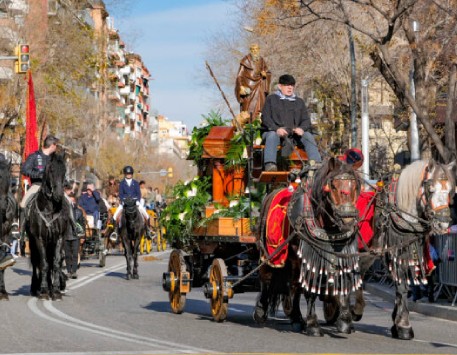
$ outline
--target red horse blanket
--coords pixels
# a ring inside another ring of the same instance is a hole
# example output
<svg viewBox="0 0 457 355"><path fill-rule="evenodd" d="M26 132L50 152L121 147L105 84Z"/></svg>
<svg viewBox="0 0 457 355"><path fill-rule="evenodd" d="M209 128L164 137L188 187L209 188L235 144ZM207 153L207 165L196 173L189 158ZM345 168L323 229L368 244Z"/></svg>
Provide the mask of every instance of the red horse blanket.
<svg viewBox="0 0 457 355"><path fill-rule="evenodd" d="M289 236L289 222L287 216L287 207L291 199L293 192L288 191L287 188L279 191L273 199L270 206L266 221L266 251L270 256L277 248ZM279 268L284 266L288 255L288 245L285 245L268 263L270 266Z"/></svg>
<svg viewBox="0 0 457 355"><path fill-rule="evenodd" d="M357 201L356 206L359 212L359 223L358 225L359 229L358 246L359 250L364 250L364 246L370 246L371 240L373 237L373 221L375 205L375 200L374 202L375 194L374 190L367 192L361 192Z"/></svg>

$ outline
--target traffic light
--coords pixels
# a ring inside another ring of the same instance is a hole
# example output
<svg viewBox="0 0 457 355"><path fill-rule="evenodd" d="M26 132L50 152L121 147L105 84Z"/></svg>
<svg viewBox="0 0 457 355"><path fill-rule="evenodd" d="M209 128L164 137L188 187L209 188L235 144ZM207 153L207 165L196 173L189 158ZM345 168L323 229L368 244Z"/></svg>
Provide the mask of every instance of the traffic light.
<svg viewBox="0 0 457 355"><path fill-rule="evenodd" d="M16 73L22 74L27 72L29 70L30 66L30 58L29 45L27 44L21 44L16 47L16 54L17 58L16 65Z"/></svg>
<svg viewBox="0 0 457 355"><path fill-rule="evenodd" d="M171 167L169 167L167 171L167 174L168 178L172 178L173 176L173 168Z"/></svg>

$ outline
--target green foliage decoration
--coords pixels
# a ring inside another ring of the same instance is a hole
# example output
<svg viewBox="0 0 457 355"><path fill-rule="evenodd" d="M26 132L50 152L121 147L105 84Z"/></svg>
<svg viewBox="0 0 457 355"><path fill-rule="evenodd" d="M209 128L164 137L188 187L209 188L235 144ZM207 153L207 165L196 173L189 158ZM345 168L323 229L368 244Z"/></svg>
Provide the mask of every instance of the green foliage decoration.
<svg viewBox="0 0 457 355"><path fill-rule="evenodd" d="M207 204L211 199L211 194L207 191L211 190L210 177L195 177L191 182L178 182L173 188L172 193L173 199L162 212L160 216L160 223L166 230L166 239L171 243L176 242L184 244L190 239L192 232L199 224Z"/></svg>
<svg viewBox="0 0 457 355"><path fill-rule="evenodd" d="M191 136L191 141L189 145L189 153L188 160L194 160L195 164L200 167L202 162L203 148L203 141L208 135L212 127L219 126L228 126L229 120L222 118L220 112L215 111L211 111L207 116L203 115L202 116L205 120L200 127L194 127Z"/></svg>

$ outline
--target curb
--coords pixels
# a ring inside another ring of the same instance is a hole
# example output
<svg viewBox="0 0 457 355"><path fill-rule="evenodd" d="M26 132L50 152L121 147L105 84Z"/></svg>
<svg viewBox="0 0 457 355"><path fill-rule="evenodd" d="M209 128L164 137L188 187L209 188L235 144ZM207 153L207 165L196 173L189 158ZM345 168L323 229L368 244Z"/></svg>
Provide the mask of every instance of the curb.
<svg viewBox="0 0 457 355"><path fill-rule="evenodd" d="M437 303L426 303L408 301L408 307L410 311L437 318L444 319L452 321L457 321L457 306L445 305ZM383 299L384 300L392 303L392 308L395 301L395 290L393 287L391 288L374 283L364 283L364 290Z"/></svg>

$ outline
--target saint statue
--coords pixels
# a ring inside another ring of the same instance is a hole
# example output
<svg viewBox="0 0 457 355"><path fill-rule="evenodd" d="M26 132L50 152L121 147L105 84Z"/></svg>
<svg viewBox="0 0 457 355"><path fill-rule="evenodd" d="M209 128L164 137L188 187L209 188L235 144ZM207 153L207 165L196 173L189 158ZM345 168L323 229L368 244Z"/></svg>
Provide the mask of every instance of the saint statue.
<svg viewBox="0 0 457 355"><path fill-rule="evenodd" d="M235 93L237 99L240 104L240 110L241 112L245 111L252 114L255 119L261 112L267 96L269 92L271 78L271 74L264 60L260 55L260 48L258 44L252 44L250 47L250 53L242 58L236 80Z"/></svg>

